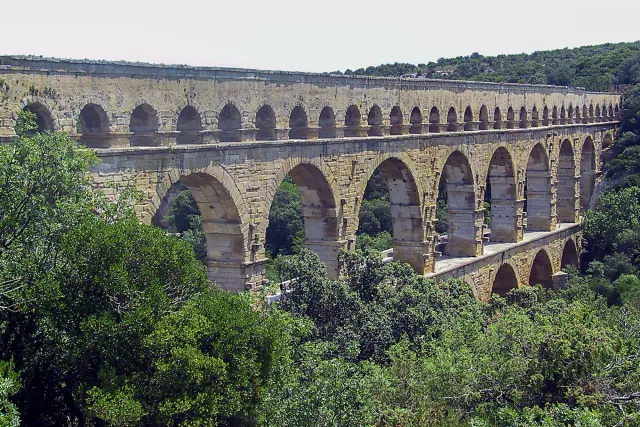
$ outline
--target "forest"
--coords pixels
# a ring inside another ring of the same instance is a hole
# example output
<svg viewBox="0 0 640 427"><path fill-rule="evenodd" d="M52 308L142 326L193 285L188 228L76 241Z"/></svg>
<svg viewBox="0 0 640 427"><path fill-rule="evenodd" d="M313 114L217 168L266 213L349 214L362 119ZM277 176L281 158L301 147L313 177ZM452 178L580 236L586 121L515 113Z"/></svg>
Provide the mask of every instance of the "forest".
<svg viewBox="0 0 640 427"><path fill-rule="evenodd" d="M598 203L583 219L584 246L580 271L570 268L568 286L556 292L533 286L512 290L505 298L494 294L488 302L478 302L466 281L454 280L436 284L399 262L382 263L379 250L389 247L391 238L388 192L379 173L370 181L362 211L357 250L340 252L342 275L339 280L328 279L317 256L302 246L304 234L299 195L292 181L285 179L272 206L267 234L273 282L296 278L283 287L281 301L268 305L265 291L230 294L207 280L199 214L187 191L178 194L164 218L169 230L139 223L132 207L141 195L127 188L115 205L91 188L88 170L98 161L92 151L81 148L65 133L37 133L31 114L21 114L16 129L19 138L0 146L0 426L614 426L640 426L640 103L640 81L636 78L621 107L621 129L608 154Z"/></svg>
<svg viewBox="0 0 640 427"><path fill-rule="evenodd" d="M476 52L468 56L452 58L442 58L432 62L414 65L405 63L386 64L353 70L348 69L342 74L349 75L390 76L399 76L496 82L542 84L581 87L591 91L612 91L615 85L632 85L640 79L639 56L640 58L640 42L631 42L578 47L573 49L561 49L523 54L500 55L493 57L485 57Z"/></svg>

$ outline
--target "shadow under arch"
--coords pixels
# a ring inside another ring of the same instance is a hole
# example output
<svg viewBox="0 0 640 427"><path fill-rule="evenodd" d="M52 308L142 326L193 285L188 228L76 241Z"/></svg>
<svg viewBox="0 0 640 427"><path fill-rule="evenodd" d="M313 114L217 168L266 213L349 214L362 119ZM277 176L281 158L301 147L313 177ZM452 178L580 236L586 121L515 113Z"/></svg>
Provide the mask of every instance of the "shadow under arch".
<svg viewBox="0 0 640 427"><path fill-rule="evenodd" d="M591 136L588 136L584 141L581 152L580 173L580 208L583 209L588 208L595 185L596 175L596 157L595 148Z"/></svg>
<svg viewBox="0 0 640 427"><path fill-rule="evenodd" d="M200 115L196 108L190 105L186 105L180 112L177 120L176 129L179 133L176 139L176 143L180 145L189 144L197 144L201 143L200 132L203 129Z"/></svg>
<svg viewBox="0 0 640 427"><path fill-rule="evenodd" d="M579 265L579 261L576 244L573 239L568 239L564 246L561 261L561 269L564 269L566 266L571 265L575 266L577 268Z"/></svg>
<svg viewBox="0 0 640 427"><path fill-rule="evenodd" d="M264 232L265 236L272 232L268 225L268 219L278 187L288 174L300 193L302 204L301 208L305 233L304 247L317 253L322 262L327 266L327 275L332 278L337 278L339 273L337 258L337 251L345 245L340 240L338 198L338 190L335 180L326 166L313 162L297 161L289 158L280 168L276 175L272 185L268 191L266 228Z"/></svg>
<svg viewBox="0 0 640 427"><path fill-rule="evenodd" d="M492 290L491 292L504 297L512 290L518 288L518 280L515 272L512 266L508 263L503 263L500 267L497 272L492 283Z"/></svg>
<svg viewBox="0 0 640 427"><path fill-rule="evenodd" d="M358 193L360 201L362 199L368 182L377 168L379 171L387 187L391 206L392 231L393 239L393 257L395 261L406 262L420 275L426 272L424 255L427 251L427 246L422 218L420 190L412 164L406 159L392 155L385 158L378 158L364 177L362 181L364 185ZM362 204L358 204L358 212Z"/></svg>
<svg viewBox="0 0 640 427"><path fill-rule="evenodd" d="M445 254L453 256L479 256L482 252L482 242L479 235L481 228L478 224L482 212L477 210L473 174L470 163L464 154L456 150L451 153L445 163L439 178L443 180L447 193L448 238L444 250Z"/></svg>
<svg viewBox="0 0 640 427"><path fill-rule="evenodd" d="M529 285L534 286L540 284L546 289L552 289L553 285L553 278L552 280L553 271L549 255L545 249L540 249L537 253L532 263L529 278Z"/></svg>
<svg viewBox="0 0 640 427"><path fill-rule="evenodd" d="M531 231L550 231L553 223L552 218L552 211L551 176L548 157L543 145L539 143L534 146L529 155L527 163L525 178L525 194L526 202L525 207L527 218L527 229Z"/></svg>
<svg viewBox="0 0 640 427"><path fill-rule="evenodd" d="M575 172L575 160L573 147L569 139L565 139L560 146L559 157L557 172L557 189L556 208L557 218L559 222L575 223L577 218L575 182L576 181Z"/></svg>
<svg viewBox="0 0 640 427"><path fill-rule="evenodd" d="M92 103L87 103L82 109L78 118L78 129L81 134L80 141L83 145L90 147L107 147L108 145L107 134L110 128L110 122L108 117L102 106Z"/></svg>
<svg viewBox="0 0 640 427"><path fill-rule="evenodd" d="M52 114L50 110L45 105L37 101L29 103L22 108L22 111L29 112L35 115L35 120L37 128L37 132L43 133L44 132L51 132L55 131L55 122Z"/></svg>

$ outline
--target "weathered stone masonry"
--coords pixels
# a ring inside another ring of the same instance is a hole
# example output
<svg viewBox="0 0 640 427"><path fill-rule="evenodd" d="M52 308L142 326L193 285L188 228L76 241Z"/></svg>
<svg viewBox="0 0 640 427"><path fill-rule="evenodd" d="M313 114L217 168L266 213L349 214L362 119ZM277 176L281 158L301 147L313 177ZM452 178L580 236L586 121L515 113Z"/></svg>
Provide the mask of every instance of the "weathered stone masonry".
<svg viewBox="0 0 640 427"><path fill-rule="evenodd" d="M102 162L94 171L96 185L115 197L112 184L133 185L147 194L148 200L136 207L142 221L151 222L178 179L191 190L203 216L210 277L229 289L244 289L262 281L264 270L264 242L271 202L280 183L288 173L302 192L307 246L318 253L327 265L329 275L337 275L337 250L354 246L359 211L367 181L375 169L379 167L389 187L394 229L394 259L409 262L419 273L433 272L436 253L435 208L440 178L446 179L449 207L449 234L444 253L459 256L480 256L483 252L483 199L487 180L491 184L492 242L519 242L525 230L552 231L558 223L578 222L580 208L587 206L599 168L599 153L603 143L611 140L617 124L619 96L562 87L353 77L277 72L0 57L0 138L13 138L16 115L22 108L35 112L41 129L63 130L97 151ZM475 285L477 290L491 288L490 282Z"/></svg>

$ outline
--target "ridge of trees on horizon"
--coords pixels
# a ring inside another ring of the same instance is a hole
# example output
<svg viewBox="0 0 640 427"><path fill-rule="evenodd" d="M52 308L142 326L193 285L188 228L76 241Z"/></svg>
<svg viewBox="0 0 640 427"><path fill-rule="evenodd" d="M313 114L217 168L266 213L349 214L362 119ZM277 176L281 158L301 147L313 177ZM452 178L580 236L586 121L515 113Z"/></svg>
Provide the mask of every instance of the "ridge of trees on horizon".
<svg viewBox="0 0 640 427"><path fill-rule="evenodd" d="M541 84L582 87L590 91L612 91L615 85L631 85L640 83L640 41L624 43L609 43L591 46L584 46L571 49L566 48L546 51L537 51L530 54L513 54L493 56L484 56L478 53L454 58L441 58L434 62L415 64L402 63L384 64L336 73L348 75L383 76L396 77L412 75L416 77L494 82Z"/></svg>

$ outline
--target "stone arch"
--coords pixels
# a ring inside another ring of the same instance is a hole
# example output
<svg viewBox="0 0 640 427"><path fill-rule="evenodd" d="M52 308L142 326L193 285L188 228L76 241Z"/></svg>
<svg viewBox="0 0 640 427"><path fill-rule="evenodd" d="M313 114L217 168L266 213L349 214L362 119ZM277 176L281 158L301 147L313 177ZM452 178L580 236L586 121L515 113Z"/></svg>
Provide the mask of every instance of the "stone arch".
<svg viewBox="0 0 640 427"><path fill-rule="evenodd" d="M488 111L486 105L482 105L480 109L479 116L479 129L482 130L489 130Z"/></svg>
<svg viewBox="0 0 640 427"><path fill-rule="evenodd" d="M608 108L608 117L609 119L613 119L614 117L614 113L613 106L610 104Z"/></svg>
<svg viewBox="0 0 640 427"><path fill-rule="evenodd" d="M567 123L572 124L574 121L574 112L572 104L570 102L567 112Z"/></svg>
<svg viewBox="0 0 640 427"><path fill-rule="evenodd" d="M526 182L525 186L526 198L527 229L531 231L550 231L552 227L551 180L551 176L548 157L543 145L539 143L534 146L529 155L527 165L525 178Z"/></svg>
<svg viewBox="0 0 640 427"><path fill-rule="evenodd" d="M620 118L619 117L620 110L619 109L619 105L617 104L615 104L614 109L614 114L616 119Z"/></svg>
<svg viewBox="0 0 640 427"><path fill-rule="evenodd" d="M176 129L179 133L176 140L177 144L197 144L201 142L200 133L202 129L202 121L199 113L196 108L190 105L186 105L180 112L177 121Z"/></svg>
<svg viewBox="0 0 640 427"><path fill-rule="evenodd" d="M494 152L490 160L487 173L487 182L490 186L491 218L491 231L490 240L496 242L516 242L519 240L518 231L517 202L515 170L511 155L506 147L498 147Z"/></svg>
<svg viewBox="0 0 640 427"><path fill-rule="evenodd" d="M464 113L464 131L470 131L474 130L473 115L472 111L470 106L467 106Z"/></svg>
<svg viewBox="0 0 640 427"><path fill-rule="evenodd" d="M565 244L562 255L561 262L561 269L565 269L565 267L569 265L573 265L577 268L579 262L576 244L573 239L568 239Z"/></svg>
<svg viewBox="0 0 640 427"><path fill-rule="evenodd" d="M257 110L255 119L256 137L257 140L276 140L276 132L277 122L276 115L272 107L268 104L264 104Z"/></svg>
<svg viewBox="0 0 640 427"><path fill-rule="evenodd" d="M345 115L345 137L356 137L361 136L361 114L359 108L355 105L350 105L347 109Z"/></svg>
<svg viewBox="0 0 640 427"><path fill-rule="evenodd" d="M595 121L594 112L594 107L592 103L591 103L589 107L589 123L593 123Z"/></svg>
<svg viewBox="0 0 640 427"><path fill-rule="evenodd" d="M545 105L543 108L543 115L542 122L542 126L549 126L549 111L548 106Z"/></svg>
<svg viewBox="0 0 640 427"><path fill-rule="evenodd" d="M56 130L55 122L52 114L50 109L42 103L38 101L30 102L23 106L22 110L28 112L35 114L35 120L37 128L37 132L45 132L49 131L52 132Z"/></svg>
<svg viewBox="0 0 640 427"><path fill-rule="evenodd" d="M602 121L604 122L608 121L606 120L608 117L608 112L606 104L603 104L601 112Z"/></svg>
<svg viewBox="0 0 640 427"><path fill-rule="evenodd" d="M434 106L431 110L430 112L429 119L429 133L439 133L440 131L440 116L438 108Z"/></svg>
<svg viewBox="0 0 640 427"><path fill-rule="evenodd" d="M559 123L558 113L558 109L556 105L554 105L552 111L552 125L558 125Z"/></svg>
<svg viewBox="0 0 640 427"><path fill-rule="evenodd" d="M589 119L588 114L588 109L586 105L587 104L583 104L582 115L582 123L584 124L588 123Z"/></svg>
<svg viewBox="0 0 640 427"><path fill-rule="evenodd" d="M305 109L299 105L294 107L289 117L289 139L308 139L308 117Z"/></svg>
<svg viewBox="0 0 640 427"><path fill-rule="evenodd" d="M560 111L560 124L566 124L566 110L564 105L562 105Z"/></svg>
<svg viewBox="0 0 640 427"><path fill-rule="evenodd" d="M480 229L477 225L477 219L475 189L473 174L470 163L465 155L461 152L456 150L450 154L445 163L439 177L445 181L447 193L448 217L448 237L444 252L453 256L476 256L482 253L481 240L478 245Z"/></svg>
<svg viewBox="0 0 640 427"><path fill-rule="evenodd" d="M506 262L500 266L494 277L492 284L492 290L491 292L504 297L512 290L518 288L518 279L514 269L510 264L511 263Z"/></svg>
<svg viewBox="0 0 640 427"><path fill-rule="evenodd" d="M396 105L392 109L390 113L390 126L391 124L390 133L392 135L402 135L404 132L403 115L400 107Z"/></svg>
<svg viewBox="0 0 640 427"><path fill-rule="evenodd" d="M420 108L416 106L412 109L410 117L410 127L409 134L421 134L423 131L422 119L423 121L422 114Z"/></svg>
<svg viewBox="0 0 640 427"><path fill-rule="evenodd" d="M601 109L599 104L596 104L595 111L595 121L600 122L601 120Z"/></svg>
<svg viewBox="0 0 640 427"><path fill-rule="evenodd" d="M534 286L539 284L546 289L553 289L553 279L552 281L553 270L549 255L545 249L540 249L537 253L532 263L529 276L529 285Z"/></svg>
<svg viewBox="0 0 640 427"><path fill-rule="evenodd" d="M596 156L594 144L591 136L588 136L583 143L581 152L580 173L580 207L583 209L588 207L595 184L596 174Z"/></svg>
<svg viewBox="0 0 640 427"><path fill-rule="evenodd" d="M364 186L358 194L361 201L368 181L375 170L379 170L388 188L391 207L393 234L393 256L395 261L408 262L418 274L425 274L425 262L424 255L427 251L427 245L425 239L421 208L422 202L420 188L417 179L417 170L413 164L406 155L396 156L392 154L388 156L379 156L371 165L369 173L365 174Z"/></svg>
<svg viewBox="0 0 640 427"><path fill-rule="evenodd" d="M604 136L602 144L602 149L605 149L609 147L613 144L613 138L611 134L610 133L606 133Z"/></svg>
<svg viewBox="0 0 640 427"><path fill-rule="evenodd" d="M302 199L302 215L304 219L305 239L305 246L318 254L321 260L326 264L328 277L337 278L338 274L337 251L341 246L338 242L340 234L339 225L339 189L336 181L331 172L322 159L316 158L312 159L288 158L281 165L270 185L267 195L267 220L265 226L264 235L268 226L268 216L277 189L288 173L299 191Z"/></svg>
<svg viewBox="0 0 640 427"><path fill-rule="evenodd" d="M511 105L508 109L507 114L507 129L514 129L515 127L515 123L513 107L512 109Z"/></svg>
<svg viewBox="0 0 640 427"><path fill-rule="evenodd" d="M220 112L218 116L218 122L219 138L220 142L236 142L241 141L242 137L241 131L242 121L241 113L235 105L231 103L227 103Z"/></svg>
<svg viewBox="0 0 640 427"><path fill-rule="evenodd" d="M336 138L336 119L334 111L331 107L325 106L321 111L319 118L319 138Z"/></svg>
<svg viewBox="0 0 640 427"><path fill-rule="evenodd" d="M522 106L520 110L519 119L519 127L522 128L527 128L528 126L528 122L527 111L525 106Z"/></svg>
<svg viewBox="0 0 640 427"><path fill-rule="evenodd" d="M494 111L494 129L501 129L502 127L502 115L501 111L499 107L496 107Z"/></svg>
<svg viewBox="0 0 640 427"><path fill-rule="evenodd" d="M580 107L578 104L575 108L575 118L574 122L577 123L581 123L581 112Z"/></svg>
<svg viewBox="0 0 640 427"><path fill-rule="evenodd" d="M132 133L130 140L132 146L157 146L159 141L156 134L159 128L159 119L156 109L147 103L136 106L131 115L129 128Z"/></svg>
<svg viewBox="0 0 640 427"><path fill-rule="evenodd" d="M534 105L532 109L531 119L532 117L531 126L534 127L538 127L539 125L539 114L536 106Z"/></svg>
<svg viewBox="0 0 640 427"><path fill-rule="evenodd" d="M457 115L455 108L453 106L449 108L447 116L447 131L450 132L454 131L454 132L458 130Z"/></svg>
<svg viewBox="0 0 640 427"><path fill-rule="evenodd" d="M557 193L556 202L556 207L557 217L559 222L567 222L572 223L576 222L577 217L575 208L576 204L575 171L575 160L573 147L569 139L565 139L562 143L560 147L557 175L557 182L556 189Z"/></svg>
<svg viewBox="0 0 640 427"><path fill-rule="evenodd" d="M108 146L108 143L105 137L110 128L109 118L104 110L100 105L89 103L84 106L79 114L78 123L78 127L81 134L80 142L89 147L101 147Z"/></svg>
<svg viewBox="0 0 640 427"><path fill-rule="evenodd" d="M382 132L383 116L381 108L378 105L374 104L369 111L367 121L369 128L367 132L368 136L382 136Z"/></svg>

